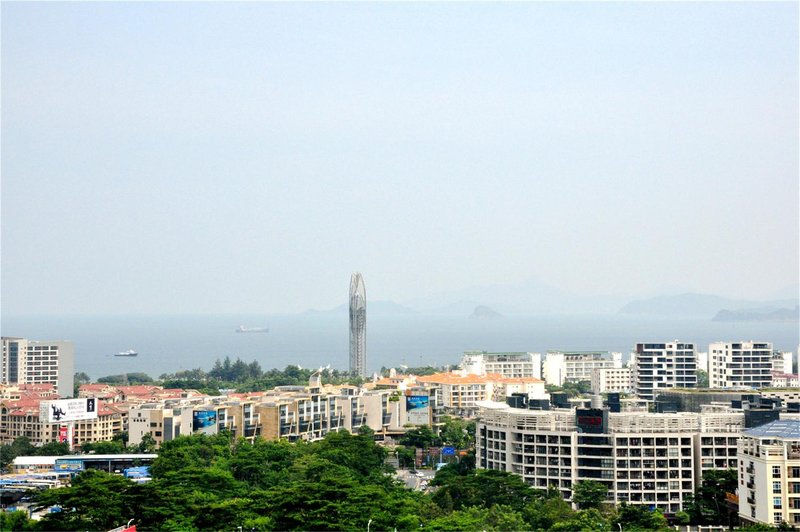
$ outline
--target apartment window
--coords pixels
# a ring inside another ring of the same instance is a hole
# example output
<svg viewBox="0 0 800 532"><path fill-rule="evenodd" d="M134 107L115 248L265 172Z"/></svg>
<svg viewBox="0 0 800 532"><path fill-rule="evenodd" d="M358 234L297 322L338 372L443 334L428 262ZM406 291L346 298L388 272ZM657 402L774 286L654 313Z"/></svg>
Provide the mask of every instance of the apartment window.
<svg viewBox="0 0 800 532"><path fill-rule="evenodd" d="M781 523L782 521L782 513L778 512L777 512L773 514L773 518L776 524L777 523Z"/></svg>
<svg viewBox="0 0 800 532"><path fill-rule="evenodd" d="M775 481L774 483L773 481L773 493L781 493L781 484L779 481Z"/></svg>
<svg viewBox="0 0 800 532"><path fill-rule="evenodd" d="M781 467L779 466L772 466L772 476L775 477L780 477L781 475Z"/></svg>
<svg viewBox="0 0 800 532"><path fill-rule="evenodd" d="M774 497L773 500L773 508L776 509L781 509L782 507L782 499L779 497Z"/></svg>

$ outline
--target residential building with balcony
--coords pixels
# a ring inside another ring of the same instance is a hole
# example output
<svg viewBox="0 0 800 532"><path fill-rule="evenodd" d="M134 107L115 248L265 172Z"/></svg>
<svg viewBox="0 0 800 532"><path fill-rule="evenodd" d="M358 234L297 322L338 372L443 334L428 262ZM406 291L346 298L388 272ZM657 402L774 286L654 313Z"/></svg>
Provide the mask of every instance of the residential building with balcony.
<svg viewBox="0 0 800 532"><path fill-rule="evenodd" d="M745 431L738 447L739 515L741 520L775 526L786 523L792 526L800 526L800 419L782 419Z"/></svg>
<svg viewBox="0 0 800 532"><path fill-rule="evenodd" d="M594 371L598 369L613 369L622 367L622 354L599 351L586 352L572 351L548 351L544 360L542 368L543 377L546 383L557 386L561 386L566 382L574 382L587 381L591 382Z"/></svg>
<svg viewBox="0 0 800 532"><path fill-rule="evenodd" d="M738 342L716 342L709 345L709 387L718 389L731 388L750 388L755 389L769 387L772 382L773 358L773 343L764 342L740 341Z"/></svg>
<svg viewBox="0 0 800 532"><path fill-rule="evenodd" d="M676 341L661 343L637 343L635 347L633 373L635 392L640 398L652 401L660 390L667 388L697 388L697 368L695 344Z"/></svg>
<svg viewBox="0 0 800 532"><path fill-rule="evenodd" d="M465 352L459 365L467 374L483 375L490 374L498 374L507 378L532 378L541 379L542 360L540 353L526 352L502 352L468 351Z"/></svg>
<svg viewBox="0 0 800 532"><path fill-rule="evenodd" d="M476 461L479 468L501 470L520 475L527 483L538 489L557 488L566 500L571 501L574 484L584 480L595 480L608 487L608 502L638 504L657 507L669 515L682 509L687 497L692 495L706 469L737 467L737 441L744 426L744 414L730 409L700 413L654 414L643 411L610 412L607 408L589 408L530 410L496 403L482 403L476 430Z"/></svg>

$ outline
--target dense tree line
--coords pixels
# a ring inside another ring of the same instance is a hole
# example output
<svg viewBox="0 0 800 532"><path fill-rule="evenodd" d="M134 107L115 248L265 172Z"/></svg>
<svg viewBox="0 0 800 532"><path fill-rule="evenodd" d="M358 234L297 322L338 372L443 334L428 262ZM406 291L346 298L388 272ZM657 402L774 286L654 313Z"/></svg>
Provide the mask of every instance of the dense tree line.
<svg viewBox="0 0 800 532"><path fill-rule="evenodd" d="M142 530L205 530L209 529L278 530L365 530L369 524L372 530L498 530L611 531L621 524L625 530L665 530L666 521L661 514L640 506L616 509L601 502L605 494L591 484L575 486L576 493L586 491L580 510L574 511L557 490L542 491L531 488L519 477L505 472L475 469L467 460L446 466L437 473L430 493L409 490L392 476L386 463L387 451L374 443L371 433L355 435L340 431L314 443L234 439L227 434L188 436L164 443L152 468L152 482L138 485L124 478L97 471L87 471L78 475L69 487L43 491L35 495L35 507L44 509L56 506L62 511L47 514L38 522L28 521L24 513L4 515L0 524L2 530L109 530L132 520Z"/></svg>
<svg viewBox="0 0 800 532"><path fill-rule="evenodd" d="M317 370L304 368L294 365L288 365L284 370L274 369L263 371L257 360L247 363L239 358L232 360L229 356L221 360L217 359L209 372L198 368L162 374L157 380L144 373L130 373L100 377L98 383L113 385L127 385L150 384L158 385L168 388L193 389L211 395L219 395L221 389L231 389L241 392L268 390L277 386L290 385L307 385L310 378ZM320 372L322 384L350 384L359 385L365 382L363 378L342 370L325 369ZM75 374L75 397L80 385L90 383L89 376L82 372Z"/></svg>

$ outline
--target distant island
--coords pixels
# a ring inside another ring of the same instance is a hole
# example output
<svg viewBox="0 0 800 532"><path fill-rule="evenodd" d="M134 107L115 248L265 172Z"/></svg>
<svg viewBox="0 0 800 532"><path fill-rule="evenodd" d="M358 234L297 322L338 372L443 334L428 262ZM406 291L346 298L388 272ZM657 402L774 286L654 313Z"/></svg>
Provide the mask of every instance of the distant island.
<svg viewBox="0 0 800 532"><path fill-rule="evenodd" d="M784 308L780 308L776 309L771 307L763 308L736 310L720 310L712 319L712 321L735 322L770 321L798 321L800 318L800 307L796 306L794 309Z"/></svg>
<svg viewBox="0 0 800 532"><path fill-rule="evenodd" d="M502 318L503 315L484 305L478 305L469 316L470 319L491 319Z"/></svg>

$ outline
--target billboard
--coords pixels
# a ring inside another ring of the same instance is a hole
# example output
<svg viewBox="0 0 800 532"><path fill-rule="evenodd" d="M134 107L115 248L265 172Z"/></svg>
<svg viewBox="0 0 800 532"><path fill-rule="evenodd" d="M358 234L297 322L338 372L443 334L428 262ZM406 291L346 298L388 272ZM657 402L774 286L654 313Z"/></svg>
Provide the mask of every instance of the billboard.
<svg viewBox="0 0 800 532"><path fill-rule="evenodd" d="M40 421L48 423L57 423L93 419L97 418L97 398L80 398L78 399L71 399L44 401L40 402Z"/></svg>
<svg viewBox="0 0 800 532"><path fill-rule="evenodd" d="M54 469L57 471L65 471L76 472L84 470L84 463L82 459L67 459L59 458L56 459Z"/></svg>
<svg viewBox="0 0 800 532"><path fill-rule="evenodd" d="M430 413L429 396L425 395L411 395L406 397L406 415L407 423L415 425L430 425Z"/></svg>
<svg viewBox="0 0 800 532"><path fill-rule="evenodd" d="M215 410L202 410L198 411L194 411L193 414L192 427L193 433L199 433L212 435L217 433L217 414Z"/></svg>
<svg viewBox="0 0 800 532"><path fill-rule="evenodd" d="M584 433L593 433L598 434L607 433L608 421L608 411L601 409L576 409L576 424L579 432Z"/></svg>

